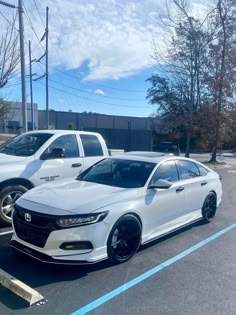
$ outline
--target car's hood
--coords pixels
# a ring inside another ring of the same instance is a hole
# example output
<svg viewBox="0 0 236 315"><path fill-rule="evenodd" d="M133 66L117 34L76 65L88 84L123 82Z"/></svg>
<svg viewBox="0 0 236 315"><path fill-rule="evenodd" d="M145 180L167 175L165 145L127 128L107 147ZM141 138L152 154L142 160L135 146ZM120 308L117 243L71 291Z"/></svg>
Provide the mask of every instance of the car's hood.
<svg viewBox="0 0 236 315"><path fill-rule="evenodd" d="M24 161L27 157L21 156L9 155L4 153L0 153L0 164L2 164L15 163Z"/></svg>
<svg viewBox="0 0 236 315"><path fill-rule="evenodd" d="M137 196L137 189L127 189L86 182L75 180L66 181L61 180L56 183L43 185L35 188L26 193L16 202L21 206L30 210L51 214L66 214L66 212L74 213L78 214L89 213L112 204Z"/></svg>

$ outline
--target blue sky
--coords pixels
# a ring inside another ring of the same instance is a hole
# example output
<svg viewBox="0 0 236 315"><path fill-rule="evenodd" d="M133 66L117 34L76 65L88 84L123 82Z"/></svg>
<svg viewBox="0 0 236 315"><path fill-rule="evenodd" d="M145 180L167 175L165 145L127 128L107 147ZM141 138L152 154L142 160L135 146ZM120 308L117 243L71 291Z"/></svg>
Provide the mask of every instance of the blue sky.
<svg viewBox="0 0 236 315"><path fill-rule="evenodd" d="M94 0L72 0L68 1L58 0L24 0L25 44L30 39L32 43L33 58L39 59L45 51L45 41L40 41L45 30L45 16L46 6L49 7L49 101L49 108L56 110L81 112L85 111L106 114L122 115L142 117L147 116L155 112L155 108L147 103L146 96L149 85L146 81L154 72L153 45L154 40L161 46L163 33L157 22L157 18L163 6L164 0L103 0L99 2ZM19 72L17 72L7 87L2 92L7 99L12 101L21 99L19 80ZM34 97L34 102L38 103L40 109L45 109L45 79L33 83ZM0 24L6 27L7 21L12 21L13 10L0 6ZM33 72L42 75L45 70L45 61L43 58L41 63L33 63ZM26 46L26 68L28 74L28 52ZM29 85L27 85L27 99L29 102ZM17 0L8 0L12 4L17 4ZM5 28L1 26L0 33Z"/></svg>

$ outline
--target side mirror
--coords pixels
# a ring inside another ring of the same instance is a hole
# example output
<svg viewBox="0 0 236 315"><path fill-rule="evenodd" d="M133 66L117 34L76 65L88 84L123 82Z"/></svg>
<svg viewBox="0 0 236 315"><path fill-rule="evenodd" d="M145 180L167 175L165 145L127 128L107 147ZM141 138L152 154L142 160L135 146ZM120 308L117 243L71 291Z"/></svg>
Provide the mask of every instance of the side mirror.
<svg viewBox="0 0 236 315"><path fill-rule="evenodd" d="M148 189L167 189L171 187L172 186L172 182L168 181L169 180L160 179L158 180L152 184L151 183L148 187Z"/></svg>
<svg viewBox="0 0 236 315"><path fill-rule="evenodd" d="M65 149L63 148L53 148L51 152L50 153L46 153L46 152L41 156L41 160L53 159L57 158L61 158L65 156Z"/></svg>

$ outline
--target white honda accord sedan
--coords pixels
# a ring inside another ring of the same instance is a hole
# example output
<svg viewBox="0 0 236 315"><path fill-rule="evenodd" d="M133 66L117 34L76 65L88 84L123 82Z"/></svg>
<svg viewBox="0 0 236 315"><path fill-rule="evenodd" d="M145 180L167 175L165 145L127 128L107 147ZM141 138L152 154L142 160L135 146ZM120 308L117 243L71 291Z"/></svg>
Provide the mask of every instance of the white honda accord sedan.
<svg viewBox="0 0 236 315"><path fill-rule="evenodd" d="M116 263L124 262L131 258L141 245L198 220L203 220L207 223L213 219L222 197L222 185L218 174L200 163L190 159L172 156L158 156L158 154L139 153L139 156L131 153L116 157L105 158L81 174L75 179L64 180L36 187L23 195L17 202L13 217L14 233L10 245L15 249L44 262L64 264L71 264L94 263L107 258Z"/></svg>

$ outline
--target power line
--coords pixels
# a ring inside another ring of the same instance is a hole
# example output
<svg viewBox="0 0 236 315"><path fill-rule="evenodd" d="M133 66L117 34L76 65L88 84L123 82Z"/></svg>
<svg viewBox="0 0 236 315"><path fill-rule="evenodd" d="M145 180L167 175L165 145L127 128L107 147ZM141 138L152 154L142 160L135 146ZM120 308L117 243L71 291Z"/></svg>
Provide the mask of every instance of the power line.
<svg viewBox="0 0 236 315"><path fill-rule="evenodd" d="M87 83L90 84L101 87L114 90L127 92L132 93L146 93L146 91L138 90L125 89L113 87L106 85L97 83L87 80L85 80L80 77L69 74L64 71L58 69L50 66L49 68L54 70L63 74L77 79L82 80ZM59 27L60 23L58 23L58 16L55 16L54 11L53 13L53 8L54 7L50 8L50 12L54 19L55 23L59 24L58 25ZM53 53L57 52L56 51L54 48ZM49 2L47 0L47 2L49 6ZM50 37L50 34L49 35Z"/></svg>
<svg viewBox="0 0 236 315"><path fill-rule="evenodd" d="M20 31L15 27L15 24L17 16L17 11L16 14L13 20L13 24L8 18L6 18L4 14L0 11L0 15L6 20L9 25L13 27L16 31Z"/></svg>
<svg viewBox="0 0 236 315"><path fill-rule="evenodd" d="M66 94L74 96L81 99L88 100L93 102L100 103L108 105L122 107L139 108L145 108L148 106L138 106L122 105L118 104L110 103L105 102L91 99L90 98L86 98L70 92L68 92L64 90L57 88L53 86L49 85L49 87L57 90ZM35 81L40 84L45 85L45 84L39 81Z"/></svg>
<svg viewBox="0 0 236 315"><path fill-rule="evenodd" d="M49 66L49 68L54 70L65 75L72 77L76 79L81 80L84 82L98 86L106 88L115 90L124 91L132 93L146 93L146 91L144 91L138 90L140 91L134 90L122 89L108 86L96 83L86 80L83 79L71 74L65 72L51 66ZM40 63L44 64L43 62Z"/></svg>
<svg viewBox="0 0 236 315"><path fill-rule="evenodd" d="M5 89L8 88L15 86L21 85L21 80L20 82L16 83L18 82L12 84L8 84L5 86L4 87Z"/></svg>
<svg viewBox="0 0 236 315"><path fill-rule="evenodd" d="M58 82L54 80L50 79L49 81L50 81L63 86L66 87L70 88L74 90L82 92L88 94L95 96L97 96L111 99L125 101L129 101L142 102L145 100L135 99L127 99L115 97L105 96L107 95L96 94L92 92L86 91L78 88L72 87L68 85L66 85L60 82Z"/></svg>
<svg viewBox="0 0 236 315"><path fill-rule="evenodd" d="M36 10L40 19L42 24L45 30L45 28L46 27L40 13L39 10L38 6L35 0L33 0L34 4L35 4Z"/></svg>
<svg viewBox="0 0 236 315"><path fill-rule="evenodd" d="M23 4L24 9L25 13L25 15L29 23L31 28L33 31L33 32L38 40L40 45L41 45L41 46L44 51L44 48L41 42L41 40L38 35L34 27L29 15L27 10L25 6L25 4Z"/></svg>
<svg viewBox="0 0 236 315"><path fill-rule="evenodd" d="M79 77L69 74L64 71L62 71L56 68L49 66L49 68L61 73L68 76L81 80L83 80L83 82L97 86L105 88L119 91L123 91L131 93L146 93L146 91L139 90L135 90L125 89L113 87L106 85L97 83L87 80L85 80ZM39 10L39 9L35 0L33 0L37 11L43 26L45 27L45 26L40 13ZM55 16L53 12L53 8L49 10L54 18L55 22L59 21L58 20L58 17ZM53 53L55 53L55 50L53 50ZM50 34L49 35L50 37Z"/></svg>

